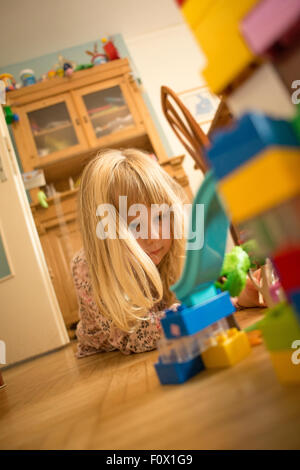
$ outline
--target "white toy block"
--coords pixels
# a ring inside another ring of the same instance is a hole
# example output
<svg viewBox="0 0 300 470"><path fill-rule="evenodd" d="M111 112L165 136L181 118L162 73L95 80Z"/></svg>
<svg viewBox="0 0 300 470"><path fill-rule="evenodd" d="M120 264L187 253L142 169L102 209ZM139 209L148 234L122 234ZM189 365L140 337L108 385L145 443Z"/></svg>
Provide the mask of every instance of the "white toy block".
<svg viewBox="0 0 300 470"><path fill-rule="evenodd" d="M247 81L239 86L227 99L227 103L233 115L239 117L246 112L262 112L276 118L287 119L294 117L296 110L291 98L293 90L291 90L291 96L272 64L267 63L260 66Z"/></svg>

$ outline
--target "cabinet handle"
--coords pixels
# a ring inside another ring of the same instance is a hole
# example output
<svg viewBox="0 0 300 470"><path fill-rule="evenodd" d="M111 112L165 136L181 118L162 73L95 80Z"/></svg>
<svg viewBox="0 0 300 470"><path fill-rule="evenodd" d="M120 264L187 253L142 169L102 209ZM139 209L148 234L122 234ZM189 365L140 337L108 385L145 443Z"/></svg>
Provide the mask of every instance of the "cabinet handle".
<svg viewBox="0 0 300 470"><path fill-rule="evenodd" d="M88 123L88 119L87 116L83 116L83 119L85 123Z"/></svg>
<svg viewBox="0 0 300 470"><path fill-rule="evenodd" d="M80 121L78 117L77 119L76 117L75 122L77 125L80 125Z"/></svg>

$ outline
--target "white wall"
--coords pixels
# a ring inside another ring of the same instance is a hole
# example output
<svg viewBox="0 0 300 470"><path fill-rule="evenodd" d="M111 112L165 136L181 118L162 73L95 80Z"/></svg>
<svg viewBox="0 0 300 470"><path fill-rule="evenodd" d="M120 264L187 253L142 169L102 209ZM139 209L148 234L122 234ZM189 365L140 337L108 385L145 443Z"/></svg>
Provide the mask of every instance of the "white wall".
<svg viewBox="0 0 300 470"><path fill-rule="evenodd" d="M33 58L98 39L104 36L116 34L122 34L132 38L140 34L183 22L182 15L174 0L53 0L49 1L41 0L20 0L8 1L0 0L0 42L2 46L0 50L0 67L29 60Z"/></svg>
<svg viewBox="0 0 300 470"><path fill-rule="evenodd" d="M198 47L188 28L185 24L180 24L175 26L169 27L145 34L137 36L133 38L125 35L124 39L134 62L142 79L145 90L149 97L160 123L173 151L173 156L178 155L185 154L184 168L190 180L191 187L194 193L198 188L202 178L199 170L194 170L194 161L186 152L165 118L162 111L160 97L160 89L162 85L166 85L172 89L177 93L200 86L204 84L200 71L204 66L205 62L205 58Z"/></svg>

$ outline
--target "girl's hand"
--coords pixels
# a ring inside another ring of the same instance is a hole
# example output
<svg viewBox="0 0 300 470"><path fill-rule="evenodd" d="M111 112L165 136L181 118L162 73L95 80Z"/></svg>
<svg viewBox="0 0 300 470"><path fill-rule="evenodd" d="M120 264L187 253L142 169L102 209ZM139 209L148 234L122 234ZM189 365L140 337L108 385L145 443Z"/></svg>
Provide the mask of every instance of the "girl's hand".
<svg viewBox="0 0 300 470"><path fill-rule="evenodd" d="M249 308L252 307L266 307L265 301L260 301L260 296L258 291L249 277L247 277L246 285L240 295L233 300L236 305L237 306ZM261 276L261 269L257 269L253 274L253 275L259 283Z"/></svg>

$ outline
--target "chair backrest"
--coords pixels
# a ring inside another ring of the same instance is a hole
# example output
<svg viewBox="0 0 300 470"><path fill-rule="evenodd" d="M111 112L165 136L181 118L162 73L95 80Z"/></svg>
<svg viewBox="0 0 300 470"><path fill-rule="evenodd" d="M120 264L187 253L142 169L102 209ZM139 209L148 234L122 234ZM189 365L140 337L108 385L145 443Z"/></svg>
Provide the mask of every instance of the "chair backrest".
<svg viewBox="0 0 300 470"><path fill-rule="evenodd" d="M204 149L210 145L210 139L203 131L190 112L178 97L175 92L166 86L161 86L161 101L164 114L171 127L178 138L195 162L195 167L200 169L205 175L209 168L204 156ZM214 129L226 123L230 122L232 117L225 102L221 100L219 107L217 111L211 127ZM231 224L230 229L233 240L236 245L240 244L238 234L234 226Z"/></svg>
<svg viewBox="0 0 300 470"><path fill-rule="evenodd" d="M208 170L208 166L205 160L203 150L210 144L210 140L202 130L190 112L178 97L175 92L166 86L161 86L161 101L164 114L174 132L185 148L195 161L198 168L204 173Z"/></svg>

